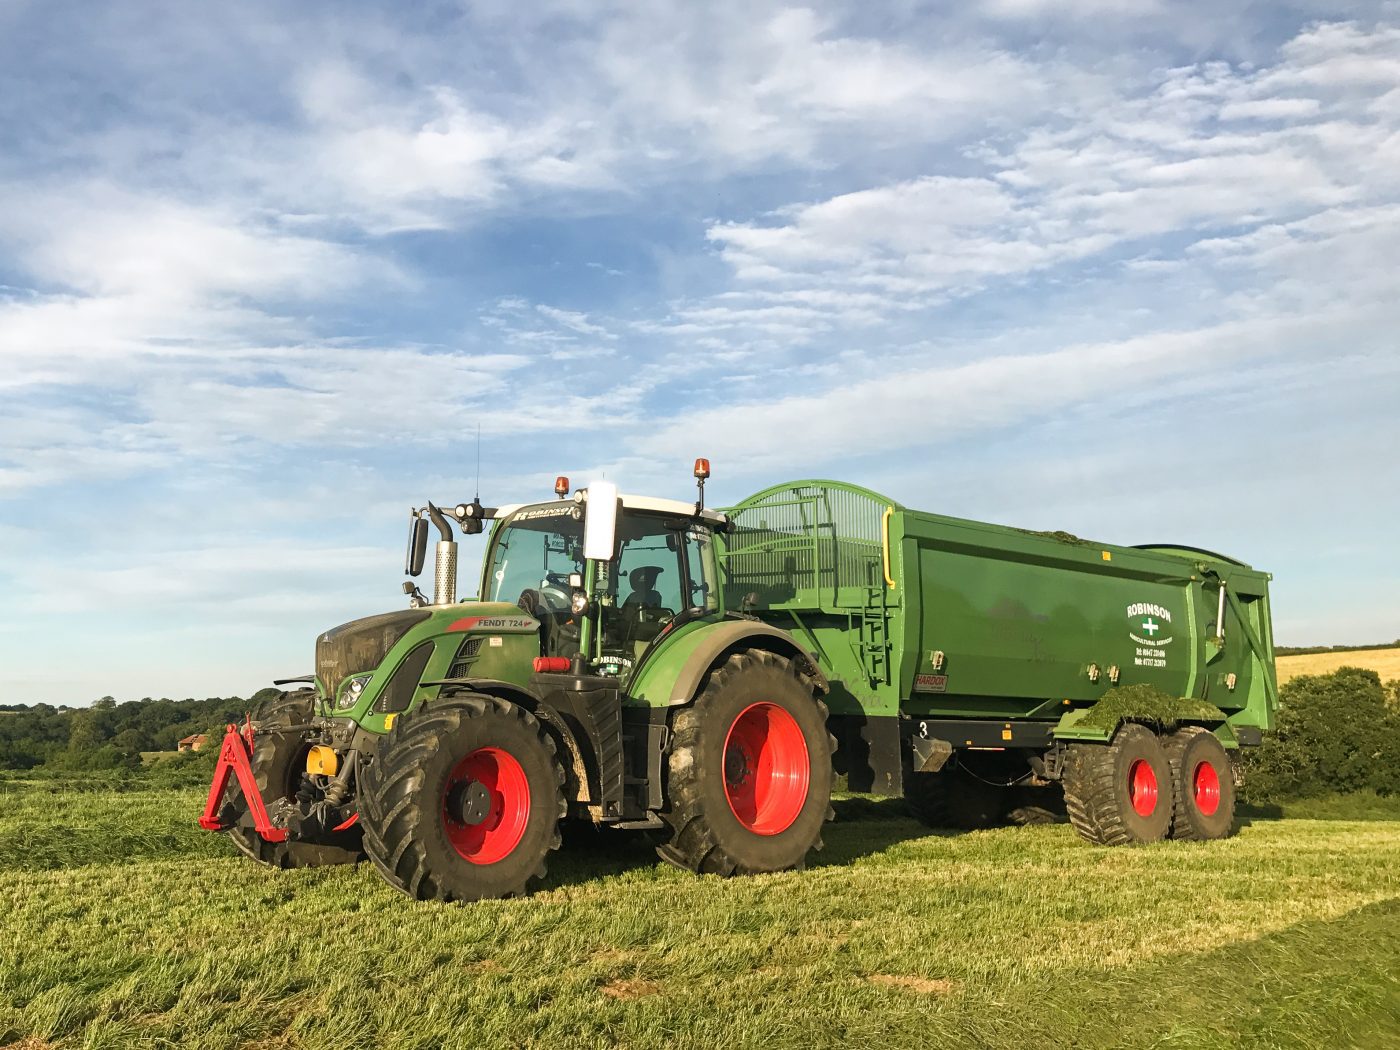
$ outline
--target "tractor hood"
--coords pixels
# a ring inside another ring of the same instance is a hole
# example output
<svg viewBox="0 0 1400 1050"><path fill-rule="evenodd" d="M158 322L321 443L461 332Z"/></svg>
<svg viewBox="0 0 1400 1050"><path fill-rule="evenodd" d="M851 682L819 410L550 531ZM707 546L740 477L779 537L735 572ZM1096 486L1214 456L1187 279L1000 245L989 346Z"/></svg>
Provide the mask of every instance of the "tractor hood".
<svg viewBox="0 0 1400 1050"><path fill-rule="evenodd" d="M397 642L414 627L428 619L433 613L425 608L394 611L351 621L331 629L318 637L316 649L316 675L326 691L326 696L334 697L342 681L351 673L376 669Z"/></svg>

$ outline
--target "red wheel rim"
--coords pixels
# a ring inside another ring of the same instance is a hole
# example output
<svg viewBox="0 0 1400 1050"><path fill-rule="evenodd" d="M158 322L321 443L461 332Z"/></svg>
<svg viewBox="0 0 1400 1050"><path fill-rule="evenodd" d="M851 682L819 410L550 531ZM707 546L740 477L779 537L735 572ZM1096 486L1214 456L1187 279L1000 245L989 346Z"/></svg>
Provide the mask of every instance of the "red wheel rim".
<svg viewBox="0 0 1400 1050"><path fill-rule="evenodd" d="M734 815L745 828L759 835L778 835L792 825L802 810L807 798L810 778L810 764L807 746L802 731L791 714L774 703L759 702L744 709L730 727L724 746L724 782L726 798Z"/></svg>
<svg viewBox="0 0 1400 1050"><path fill-rule="evenodd" d="M460 856L474 864L490 864L502 860L514 850L523 836L530 813L530 793L528 781L520 763L506 751L493 747L485 747L472 752L459 761L450 773L443 792L442 809L445 829L449 840ZM464 823L448 804L456 789L470 787L473 783L480 784L489 794L489 806L483 819L475 824Z"/></svg>
<svg viewBox="0 0 1400 1050"><path fill-rule="evenodd" d="M1156 810L1158 799L1158 784L1156 775L1149 762L1139 759L1134 762L1130 768L1128 776L1129 797L1134 810L1139 816L1148 817Z"/></svg>
<svg viewBox="0 0 1400 1050"><path fill-rule="evenodd" d="M1219 775L1213 765L1207 761L1201 761L1195 768L1192 779L1194 800L1197 808L1203 815L1208 816L1215 814L1219 807L1221 798L1221 791Z"/></svg>

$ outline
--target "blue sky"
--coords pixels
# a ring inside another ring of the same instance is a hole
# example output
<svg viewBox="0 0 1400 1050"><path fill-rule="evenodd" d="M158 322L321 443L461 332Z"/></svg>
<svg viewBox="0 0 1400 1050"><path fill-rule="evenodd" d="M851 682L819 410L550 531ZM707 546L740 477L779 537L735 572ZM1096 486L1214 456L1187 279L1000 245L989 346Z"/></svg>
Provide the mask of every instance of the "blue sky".
<svg viewBox="0 0 1400 1050"><path fill-rule="evenodd" d="M548 497L554 474L616 479L625 490L686 497L695 455L714 460L713 502L733 500L783 478L827 475L864 483L914 507L1125 543L1175 541L1228 551L1275 573L1276 636L1283 643L1372 642L1400 637L1399 450L1400 446L1400 5L1012 0L953 6L604 3L102 5L0 1L0 700L86 703L97 697L248 695L274 676L306 672L318 630L396 605L407 505L472 496L479 423L486 503ZM464 550L466 594L481 551Z"/></svg>

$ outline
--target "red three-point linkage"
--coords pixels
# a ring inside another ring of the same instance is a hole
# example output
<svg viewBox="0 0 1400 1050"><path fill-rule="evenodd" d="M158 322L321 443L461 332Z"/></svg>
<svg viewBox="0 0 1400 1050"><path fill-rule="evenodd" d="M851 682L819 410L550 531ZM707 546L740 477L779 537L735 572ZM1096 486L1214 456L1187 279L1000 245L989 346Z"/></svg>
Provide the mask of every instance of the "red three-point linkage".
<svg viewBox="0 0 1400 1050"><path fill-rule="evenodd" d="M273 827L263 799L255 781L250 761L254 734L251 720L245 720L245 726L241 732L235 724L229 724L221 746L220 754L204 811L198 822L203 827L210 830L227 830L216 816L231 773L236 775L239 786L248 803L255 827L264 840L271 842L286 841L287 829Z"/></svg>

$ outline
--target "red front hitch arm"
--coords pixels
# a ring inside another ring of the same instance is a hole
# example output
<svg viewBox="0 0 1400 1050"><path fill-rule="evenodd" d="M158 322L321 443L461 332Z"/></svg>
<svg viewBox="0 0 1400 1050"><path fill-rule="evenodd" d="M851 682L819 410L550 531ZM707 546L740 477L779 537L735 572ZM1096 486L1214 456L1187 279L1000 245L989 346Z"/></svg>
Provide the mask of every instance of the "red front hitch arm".
<svg viewBox="0 0 1400 1050"><path fill-rule="evenodd" d="M227 830L230 825L222 824L217 815L231 773L236 775L239 786L247 802L256 829L263 839L270 842L286 841L287 829L274 827L271 822L264 801L256 783L251 766L254 732L250 718L245 718L245 726L241 732L235 724L228 724L204 811L198 822L205 829L218 831Z"/></svg>

